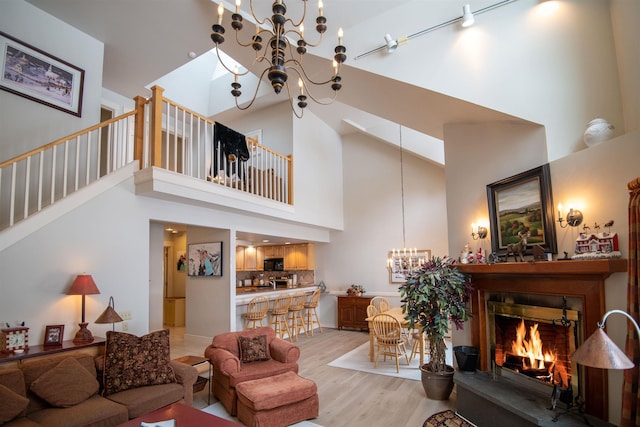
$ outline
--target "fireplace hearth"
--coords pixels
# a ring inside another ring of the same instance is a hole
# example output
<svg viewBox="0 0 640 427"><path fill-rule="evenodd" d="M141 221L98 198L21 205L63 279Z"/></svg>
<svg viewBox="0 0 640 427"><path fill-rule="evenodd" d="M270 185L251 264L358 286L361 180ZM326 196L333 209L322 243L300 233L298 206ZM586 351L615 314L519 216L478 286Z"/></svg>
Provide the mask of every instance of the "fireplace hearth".
<svg viewBox="0 0 640 427"><path fill-rule="evenodd" d="M472 316L468 325L471 332L471 345L480 348L480 370L491 374L493 357L489 323L489 302L496 299L496 295L513 297L515 304L550 306L558 304L541 304L537 302L555 298L561 300L564 296L570 301L569 308L579 312L577 327L575 333L578 339L591 335L597 327L597 323L605 312L605 281L612 273L627 271L627 259L599 259L595 260L545 261L539 262L483 264L463 264L457 265L461 272L469 274L474 288L471 304ZM578 370L569 364L570 368L564 376L571 374L571 384L575 394L579 385L584 399L584 408L587 413L601 419L608 420L608 382L606 372L600 369L580 367L580 376L576 379ZM538 329L546 327L544 322L540 322ZM501 298L497 302L505 302L506 298ZM573 338L566 339L574 345ZM561 343L556 349L565 346ZM550 398L551 390L546 395Z"/></svg>

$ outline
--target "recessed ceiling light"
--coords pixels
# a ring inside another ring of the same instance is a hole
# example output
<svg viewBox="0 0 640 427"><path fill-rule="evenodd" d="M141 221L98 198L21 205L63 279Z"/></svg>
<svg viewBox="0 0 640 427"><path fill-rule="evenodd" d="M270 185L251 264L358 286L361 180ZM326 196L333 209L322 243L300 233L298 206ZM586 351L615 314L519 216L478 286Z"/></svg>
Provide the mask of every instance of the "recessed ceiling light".
<svg viewBox="0 0 640 427"><path fill-rule="evenodd" d="M195 57L197 56L195 52L191 51L189 52L188 53L188 57L191 59L197 58Z"/></svg>
<svg viewBox="0 0 640 427"><path fill-rule="evenodd" d="M263 243L267 243L270 241L267 239L263 239L262 241Z"/></svg>

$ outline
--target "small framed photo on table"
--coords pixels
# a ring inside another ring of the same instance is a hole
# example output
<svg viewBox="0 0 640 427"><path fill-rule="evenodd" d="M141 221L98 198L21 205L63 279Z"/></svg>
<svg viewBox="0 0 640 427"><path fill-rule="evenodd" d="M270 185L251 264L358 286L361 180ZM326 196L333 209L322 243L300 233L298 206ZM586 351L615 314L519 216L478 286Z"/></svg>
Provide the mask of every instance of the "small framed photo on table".
<svg viewBox="0 0 640 427"><path fill-rule="evenodd" d="M64 331L64 325L47 325L45 329L45 333L44 344L45 347L62 346L63 337Z"/></svg>

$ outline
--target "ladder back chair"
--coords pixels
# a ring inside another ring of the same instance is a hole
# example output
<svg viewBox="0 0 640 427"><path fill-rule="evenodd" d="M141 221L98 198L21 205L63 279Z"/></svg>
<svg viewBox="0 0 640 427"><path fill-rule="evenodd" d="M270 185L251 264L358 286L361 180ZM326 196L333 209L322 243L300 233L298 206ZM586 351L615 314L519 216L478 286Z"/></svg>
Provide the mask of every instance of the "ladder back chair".
<svg viewBox="0 0 640 427"><path fill-rule="evenodd" d="M322 329L317 312L317 308L319 304L320 290L316 289L310 296L308 301L304 304L305 314L305 323L308 332L310 332L312 337L314 334L314 325L317 324L320 331L322 334Z"/></svg>
<svg viewBox="0 0 640 427"><path fill-rule="evenodd" d="M266 318L269 307L269 301L267 297L262 296L258 296L251 299L247 307L247 312L243 316L245 322L244 326L245 330L250 329L254 329L262 325L262 320Z"/></svg>
<svg viewBox="0 0 640 427"><path fill-rule="evenodd" d="M386 356L395 357L396 369L399 374L399 358L404 355L408 366L410 364L402 334L400 322L395 318L387 314L377 314L373 320L373 327L377 345L376 357L373 368L377 368L380 356L383 355L386 362Z"/></svg>
<svg viewBox="0 0 640 427"><path fill-rule="evenodd" d="M270 314L271 314L270 323L279 338L284 339L285 332L288 336L290 341L292 341L292 334L289 328L287 318L291 301L291 296L288 294L278 295L274 301Z"/></svg>
<svg viewBox="0 0 640 427"><path fill-rule="evenodd" d="M300 329L308 336L305 325L303 312L304 310L304 305L306 301L306 294L303 292L298 292L291 297L291 301L288 312L289 312L289 320L291 323L290 328L296 341L298 341L298 337L300 334Z"/></svg>

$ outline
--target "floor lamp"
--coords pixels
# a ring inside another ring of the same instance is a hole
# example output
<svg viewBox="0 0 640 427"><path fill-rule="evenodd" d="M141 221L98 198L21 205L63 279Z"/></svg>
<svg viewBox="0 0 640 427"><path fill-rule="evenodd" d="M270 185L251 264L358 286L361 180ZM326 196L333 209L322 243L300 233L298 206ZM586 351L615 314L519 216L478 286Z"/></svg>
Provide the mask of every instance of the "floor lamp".
<svg viewBox="0 0 640 427"><path fill-rule="evenodd" d="M627 312L620 310L609 310L603 317L601 321L597 323L598 328L571 356L571 360L586 366L605 369L629 369L634 367L634 364L627 356L607 335L604 331L605 322L608 316L615 313L624 315L631 321L634 326L639 337L640 337L640 328L637 322Z"/></svg>

